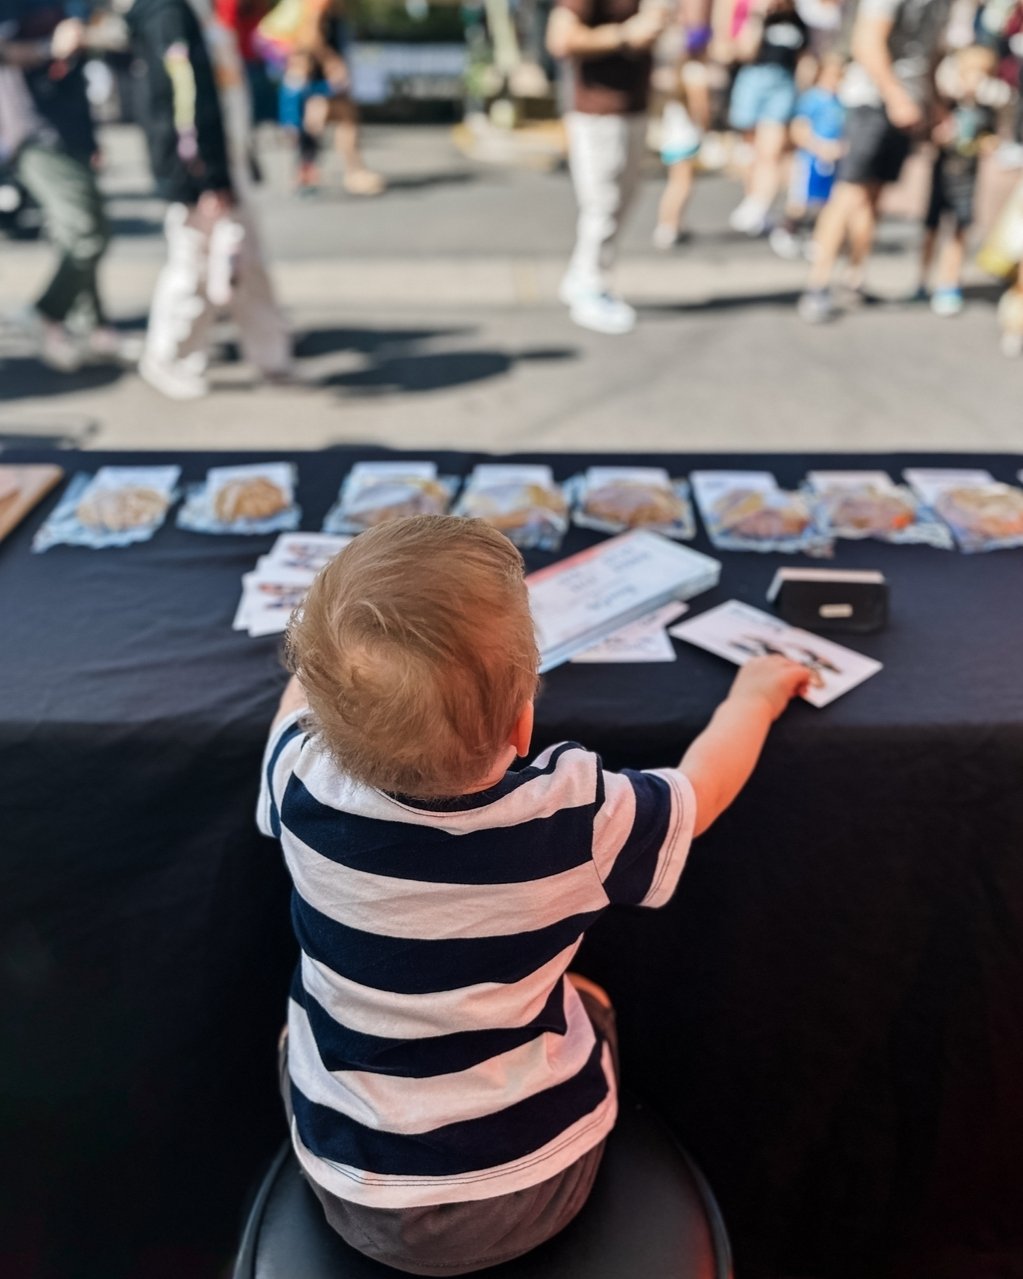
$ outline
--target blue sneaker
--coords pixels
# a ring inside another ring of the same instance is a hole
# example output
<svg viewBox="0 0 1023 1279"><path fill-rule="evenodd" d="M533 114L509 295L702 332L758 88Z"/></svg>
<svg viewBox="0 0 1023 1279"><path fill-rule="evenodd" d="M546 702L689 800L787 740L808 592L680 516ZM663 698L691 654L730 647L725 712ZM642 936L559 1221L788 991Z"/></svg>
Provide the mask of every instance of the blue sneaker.
<svg viewBox="0 0 1023 1279"><path fill-rule="evenodd" d="M961 289L957 287L939 287L934 292L931 299L931 309L934 314L943 318L951 318L959 315L964 310L964 297Z"/></svg>

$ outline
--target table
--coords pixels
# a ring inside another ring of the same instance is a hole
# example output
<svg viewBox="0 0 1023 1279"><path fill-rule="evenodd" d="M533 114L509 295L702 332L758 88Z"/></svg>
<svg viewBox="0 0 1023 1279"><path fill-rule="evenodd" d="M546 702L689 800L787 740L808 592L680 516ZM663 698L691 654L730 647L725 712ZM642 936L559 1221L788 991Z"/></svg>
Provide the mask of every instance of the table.
<svg viewBox="0 0 1023 1279"><path fill-rule="evenodd" d="M923 548L844 543L838 566L883 568L892 583L892 625L853 644L885 662L886 671L823 712L795 704L776 728L752 784L694 851L675 900L661 912L622 911L604 918L587 943L580 967L608 986L619 1007L625 1076L660 1109L704 1168L722 1202L744 1275L989 1277L1023 1271L1023 614L1023 551L969 557ZM0 1004L2 1161L14 1174L0 1208L0 1268L5 1276L212 1277L231 1250L246 1189L283 1133L274 1083L274 1044L293 955L280 857L252 826L259 755L283 676L277 639L252 640L229 629L242 574L273 539L197 536L166 526L148 545L99 553L70 547L29 556L29 539L52 501L0 548ZM546 676L537 714L537 744L570 736L601 750L610 766L674 763L727 688L732 671L717 659L680 644L676 664L641 667L568 666ZM1023 457L706 456L547 458L560 478L593 461L665 464L677 475L705 465L764 466L792 484L811 466L980 465L1011 479ZM384 450L340 450L297 455L305 528L317 528L351 462ZM735 597L759 604L780 557L726 553L722 584L696 606ZM198 480L209 466L258 456L152 454ZM59 453L70 470L142 460L136 455ZM435 455L444 470L464 475L478 456ZM573 530L565 553L598 536Z"/></svg>

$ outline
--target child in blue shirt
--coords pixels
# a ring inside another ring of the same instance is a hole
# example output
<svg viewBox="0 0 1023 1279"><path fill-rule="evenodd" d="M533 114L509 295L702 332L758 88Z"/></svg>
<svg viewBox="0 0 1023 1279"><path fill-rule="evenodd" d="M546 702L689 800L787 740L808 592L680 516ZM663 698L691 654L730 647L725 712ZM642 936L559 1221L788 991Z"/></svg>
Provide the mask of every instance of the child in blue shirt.
<svg viewBox="0 0 1023 1279"><path fill-rule="evenodd" d="M802 255L801 232L805 223L820 210L829 198L835 181L837 166L844 150L845 111L838 94L844 70L844 59L839 55L830 55L823 60L815 85L800 97L791 128L791 136L796 148L784 220L770 236L771 246L780 257L793 259Z"/></svg>

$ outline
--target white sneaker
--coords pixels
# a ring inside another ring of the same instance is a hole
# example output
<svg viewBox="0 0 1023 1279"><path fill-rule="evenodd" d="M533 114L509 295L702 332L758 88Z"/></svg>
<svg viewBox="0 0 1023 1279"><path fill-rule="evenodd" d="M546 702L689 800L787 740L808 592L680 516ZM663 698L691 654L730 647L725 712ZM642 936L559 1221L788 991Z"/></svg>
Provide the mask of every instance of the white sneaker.
<svg viewBox="0 0 1023 1279"><path fill-rule="evenodd" d="M803 245L801 237L782 226L778 226L771 231L769 237L769 245L773 252L779 257L787 261L793 261L800 260L803 256Z"/></svg>
<svg viewBox="0 0 1023 1279"><path fill-rule="evenodd" d="M608 292L580 297L572 304L570 314L573 321L581 327L609 335L622 335L632 331L636 324L636 312L626 303Z"/></svg>
<svg viewBox="0 0 1023 1279"><path fill-rule="evenodd" d="M24 307L6 316L6 324L15 332L32 343L38 357L47 367L62 373L74 373L82 367L83 354L80 344L63 324L47 319L33 307Z"/></svg>
<svg viewBox="0 0 1023 1279"><path fill-rule="evenodd" d="M768 228L767 211L758 201L748 198L741 202L729 217L729 225L735 231L754 238L764 235Z"/></svg>
<svg viewBox="0 0 1023 1279"><path fill-rule="evenodd" d="M140 335L127 335L107 326L101 326L91 331L85 339L85 358L95 362L109 362L117 364L136 365L143 355L144 341Z"/></svg>
<svg viewBox="0 0 1023 1279"><path fill-rule="evenodd" d="M149 355L144 355L138 366L139 374L149 385L170 399L184 401L202 398L208 393L208 387L205 377L189 370L179 364L173 365L156 359Z"/></svg>
<svg viewBox="0 0 1023 1279"><path fill-rule="evenodd" d="M670 251L679 241L679 235L677 230L669 224L657 224L652 235L652 243L654 248L660 251Z"/></svg>
<svg viewBox="0 0 1023 1279"><path fill-rule="evenodd" d="M579 300L593 293L593 289L582 284L570 274L566 274L560 282L558 290L558 298L565 306L572 307Z"/></svg>
<svg viewBox="0 0 1023 1279"><path fill-rule="evenodd" d="M38 342L38 354L41 361L51 369L64 373L74 373L83 366L83 353L79 344L63 324L40 317L40 326Z"/></svg>

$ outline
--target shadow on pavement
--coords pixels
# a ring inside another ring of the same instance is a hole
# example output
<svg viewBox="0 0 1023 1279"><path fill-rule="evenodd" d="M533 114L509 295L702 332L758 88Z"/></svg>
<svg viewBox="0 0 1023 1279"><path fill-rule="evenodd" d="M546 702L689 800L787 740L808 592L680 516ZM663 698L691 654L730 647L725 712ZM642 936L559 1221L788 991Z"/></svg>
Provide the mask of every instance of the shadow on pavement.
<svg viewBox="0 0 1023 1279"><path fill-rule="evenodd" d="M107 386L121 378L127 370L108 364L86 367L74 373L64 374L50 369L33 357L0 357L0 402L31 398L71 395Z"/></svg>
<svg viewBox="0 0 1023 1279"><path fill-rule="evenodd" d="M416 343L436 338L462 336L474 330L467 326L442 328L379 329L339 327L306 330L295 337L294 355L300 359L351 351L370 354L386 346Z"/></svg>
<svg viewBox="0 0 1023 1279"><path fill-rule="evenodd" d="M387 176L387 191L414 191L435 187L465 185L479 181L479 175L470 171L452 171L454 172L431 174L416 174Z"/></svg>
<svg viewBox="0 0 1023 1279"><path fill-rule="evenodd" d="M637 309L641 315L654 315L659 314L672 315L713 311L727 311L760 307L790 307L794 309L800 297L800 290L784 290L770 292L712 297L694 302L640 304Z"/></svg>
<svg viewBox="0 0 1023 1279"><path fill-rule="evenodd" d="M394 393L415 393L441 390L482 381L507 373L520 361L565 360L577 358L579 352L572 348L543 348L515 353L491 350L461 350L416 354L393 354L384 356L361 370L337 374L324 379L321 385L357 395L367 396Z"/></svg>

